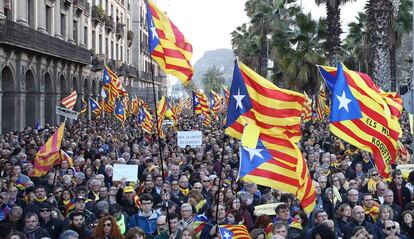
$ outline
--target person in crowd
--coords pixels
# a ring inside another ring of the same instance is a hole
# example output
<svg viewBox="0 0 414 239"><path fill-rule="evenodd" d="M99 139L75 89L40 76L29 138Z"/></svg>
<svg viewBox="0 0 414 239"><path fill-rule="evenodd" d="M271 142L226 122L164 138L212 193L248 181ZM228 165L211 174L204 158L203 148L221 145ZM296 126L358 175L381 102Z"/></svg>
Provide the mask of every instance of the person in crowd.
<svg viewBox="0 0 414 239"><path fill-rule="evenodd" d="M125 239L145 239L146 237L145 233L141 228L137 227L131 227L127 232L125 236Z"/></svg>
<svg viewBox="0 0 414 239"><path fill-rule="evenodd" d="M160 215L152 208L153 204L153 198L150 194L146 193L140 197L140 203L141 209L135 214L130 217L129 224L129 228L131 228L137 226L143 229L147 236L148 237L154 236L156 231L156 223L157 219Z"/></svg>
<svg viewBox="0 0 414 239"><path fill-rule="evenodd" d="M25 224L24 225L23 231L27 238L40 239L44 238L45 237L50 237L50 236L47 230L40 227L38 218L37 214L33 213L34 212L30 212L25 215L24 220Z"/></svg>
<svg viewBox="0 0 414 239"><path fill-rule="evenodd" d="M63 222L58 220L52 217L51 209L52 211L52 206L49 202L45 202L40 205L40 218L39 216L40 223L40 227L47 230L51 238L58 238L61 232L62 232Z"/></svg>
<svg viewBox="0 0 414 239"><path fill-rule="evenodd" d="M403 218L401 225L401 234L405 235L408 239L414 239L414 213L411 211L407 210L402 213L402 220Z"/></svg>
<svg viewBox="0 0 414 239"><path fill-rule="evenodd" d="M365 228L369 233L369 234L373 235L374 239L379 239L377 233L376 228L370 223L365 220L365 214L364 210L362 206L356 205L352 210L352 221L347 224L344 228L343 234L344 234L343 238L346 239L350 239L352 236L353 229L357 226L361 226Z"/></svg>
<svg viewBox="0 0 414 239"><path fill-rule="evenodd" d="M351 208L348 204L344 203L345 204L341 204L337 209L335 214L336 222L339 227L340 232L343 233L344 233L344 229L347 223L348 224L351 220Z"/></svg>
<svg viewBox="0 0 414 239"><path fill-rule="evenodd" d="M113 217L109 215L103 217L99 220L98 225L94 228L93 233L93 238L102 239L122 239L123 237L118 227L114 218L114 217Z"/></svg>

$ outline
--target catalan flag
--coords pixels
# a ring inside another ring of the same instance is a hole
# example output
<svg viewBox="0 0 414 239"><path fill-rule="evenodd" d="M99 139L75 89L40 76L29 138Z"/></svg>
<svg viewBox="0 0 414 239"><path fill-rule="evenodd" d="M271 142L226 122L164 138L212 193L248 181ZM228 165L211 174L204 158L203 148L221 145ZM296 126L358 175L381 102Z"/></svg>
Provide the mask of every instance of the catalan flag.
<svg viewBox="0 0 414 239"><path fill-rule="evenodd" d="M211 115L207 112L203 112L204 119L203 122L203 126L207 127L208 126L211 124L212 120L212 119Z"/></svg>
<svg viewBox="0 0 414 239"><path fill-rule="evenodd" d="M220 106L220 103L219 96L215 91L211 90L210 99L210 109L211 109L213 113L217 115L218 111L219 112L221 104Z"/></svg>
<svg viewBox="0 0 414 239"><path fill-rule="evenodd" d="M243 225L219 225L219 231L222 239L251 239L249 232L248 232L246 227Z"/></svg>
<svg viewBox="0 0 414 239"><path fill-rule="evenodd" d="M70 95L62 99L61 102L67 109L72 110L74 107L77 100L77 93L75 89Z"/></svg>
<svg viewBox="0 0 414 239"><path fill-rule="evenodd" d="M89 96L89 100L90 110L98 117L100 116L100 112L101 110L99 106L98 102L97 102L93 99L90 97Z"/></svg>
<svg viewBox="0 0 414 239"><path fill-rule="evenodd" d="M189 110L190 108L191 110L191 105L192 101L190 97L191 96L188 96L185 101L184 104L184 108Z"/></svg>
<svg viewBox="0 0 414 239"><path fill-rule="evenodd" d="M202 113L203 112L201 107L200 100L197 95L196 92L193 91L192 95L193 109L194 114L196 114L197 115Z"/></svg>
<svg viewBox="0 0 414 239"><path fill-rule="evenodd" d="M125 112L121 101L118 100L116 103L115 114L116 118L117 118L121 121L122 125L124 123L126 118L125 116Z"/></svg>
<svg viewBox="0 0 414 239"><path fill-rule="evenodd" d="M305 123L309 122L312 118L312 101L306 93L306 92L304 93L305 97L305 102L302 113L302 118L304 123Z"/></svg>
<svg viewBox="0 0 414 239"><path fill-rule="evenodd" d="M65 121L47 141L44 145L41 146L39 150L36 154L34 162L34 172L33 176L40 177L48 173L49 170L59 161L61 156L60 151L61 143L64 135Z"/></svg>
<svg viewBox="0 0 414 239"><path fill-rule="evenodd" d="M179 110L179 104L176 104L172 106L171 109L172 114L171 117L173 121L173 126L176 127L177 125Z"/></svg>
<svg viewBox="0 0 414 239"><path fill-rule="evenodd" d="M81 108L79 113L80 115L86 113L87 111L87 103L85 99L83 97L81 103Z"/></svg>
<svg viewBox="0 0 414 239"><path fill-rule="evenodd" d="M400 134L401 130L398 120L401 112L399 107L400 99L394 94L384 93L372 80L368 75L346 69L340 63L337 69L325 66L319 66L319 70L332 94L330 118L330 131L336 136L361 149L372 153L378 170L381 176L385 178L389 178L389 166L395 162L397 155L397 141Z"/></svg>
<svg viewBox="0 0 414 239"><path fill-rule="evenodd" d="M64 150L60 150L60 161L64 161L64 160L68 162L69 166L71 166L72 168L73 164L73 160Z"/></svg>
<svg viewBox="0 0 414 239"><path fill-rule="evenodd" d="M327 98L324 85L322 84L320 87L320 88L316 103L316 110L317 120L322 120L328 115L330 110L329 107L326 102L327 102Z"/></svg>
<svg viewBox="0 0 414 239"><path fill-rule="evenodd" d="M244 146L241 147L241 152L239 177L246 181L273 188L285 192L294 194L300 201L306 213L310 213L313 209L315 202L315 190L305 161L300 151L296 145L284 135L268 135L261 133L259 139L255 148L251 148Z"/></svg>
<svg viewBox="0 0 414 239"><path fill-rule="evenodd" d="M145 107L143 107L141 108L144 115L142 126L143 130L147 133L150 134L152 133L153 125L152 117L150 113L149 113Z"/></svg>
<svg viewBox="0 0 414 239"><path fill-rule="evenodd" d="M305 99L305 95L296 92L279 88L269 81L265 79L239 61L235 65L232 84L230 91L230 97L227 115L226 130L227 134L236 138L240 139L243 131L243 127L246 123L250 124L254 124L260 127L262 132L267 132L267 134L285 134L295 142L299 141L301 134L301 115Z"/></svg>
<svg viewBox="0 0 414 239"><path fill-rule="evenodd" d="M158 134L160 138L164 138L165 137L164 133L162 129L162 124L164 120L167 109L167 104L165 96L162 96L162 97L158 103L157 110L157 114L158 120L157 125L158 123L158 130L159 130Z"/></svg>
<svg viewBox="0 0 414 239"><path fill-rule="evenodd" d="M229 102L230 93L226 86L222 85L223 90L223 94L226 101L226 106L228 106Z"/></svg>
<svg viewBox="0 0 414 239"><path fill-rule="evenodd" d="M152 57L161 67L167 74L170 74L176 77L186 84L191 80L193 73L193 69L190 63L192 56L192 45L187 41L182 33L166 15L166 14L157 7L151 0L147 0L146 7L147 5L147 14L149 42L149 50Z"/></svg>
<svg viewBox="0 0 414 239"><path fill-rule="evenodd" d="M207 98L204 93L200 92L194 92L196 98L197 98L202 112L210 112L210 109Z"/></svg>
<svg viewBox="0 0 414 239"><path fill-rule="evenodd" d="M200 215L196 215L196 216L193 223L193 228L196 235L196 238L200 238L202 230L203 230L208 221L207 216L206 218L205 214L198 214Z"/></svg>
<svg viewBox="0 0 414 239"><path fill-rule="evenodd" d="M398 141L398 154L400 162L408 162L410 159L410 154L404 144L399 140Z"/></svg>

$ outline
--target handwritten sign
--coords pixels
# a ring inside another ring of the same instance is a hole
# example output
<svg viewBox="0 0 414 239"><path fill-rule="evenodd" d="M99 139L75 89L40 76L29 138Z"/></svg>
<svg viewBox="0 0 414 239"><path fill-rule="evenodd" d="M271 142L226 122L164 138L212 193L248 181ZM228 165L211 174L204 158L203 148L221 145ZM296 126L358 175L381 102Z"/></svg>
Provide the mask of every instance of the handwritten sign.
<svg viewBox="0 0 414 239"><path fill-rule="evenodd" d="M177 133L177 137L178 145L180 148L184 148L188 145L192 147L201 146L202 144L202 132L200 131L178 131Z"/></svg>
<svg viewBox="0 0 414 239"><path fill-rule="evenodd" d="M272 215L276 215L275 208L279 205L283 203L272 203L270 204L266 204L253 207L255 208L254 214L257 216L263 215L263 214L271 216Z"/></svg>
<svg viewBox="0 0 414 239"><path fill-rule="evenodd" d="M56 114L59 115L72 119L77 120L78 116L79 113L75 111L70 110L62 107L57 106L56 109Z"/></svg>
<svg viewBox="0 0 414 239"><path fill-rule="evenodd" d="M137 182L138 180L138 165L132 165L118 164L114 164L113 171L113 181L120 181L122 178L126 178L126 181L131 182Z"/></svg>

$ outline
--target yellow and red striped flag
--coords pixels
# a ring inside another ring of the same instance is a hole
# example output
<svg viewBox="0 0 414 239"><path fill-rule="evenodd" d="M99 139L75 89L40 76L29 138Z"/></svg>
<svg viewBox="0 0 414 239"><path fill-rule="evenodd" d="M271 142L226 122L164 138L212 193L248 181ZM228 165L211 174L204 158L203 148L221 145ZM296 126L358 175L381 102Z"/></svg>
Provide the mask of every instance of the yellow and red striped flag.
<svg viewBox="0 0 414 239"><path fill-rule="evenodd" d="M319 70L327 85L332 93L330 119L330 130L334 135L363 150L372 153L379 173L385 178L389 178L389 166L395 162L397 155L397 141L401 132L399 121L398 121L401 114L401 100L397 94L391 93L384 93L373 81L369 76L363 73L352 71L339 64L337 68L322 66L318 66Z"/></svg>
<svg viewBox="0 0 414 239"><path fill-rule="evenodd" d="M227 88L226 86L222 85L224 97L226 102L226 106L228 106L229 102L230 92Z"/></svg>
<svg viewBox="0 0 414 239"><path fill-rule="evenodd" d="M188 95L184 103L184 108L188 110L192 109L191 108L191 103L192 103L190 95L189 97Z"/></svg>
<svg viewBox="0 0 414 239"><path fill-rule="evenodd" d="M153 124L152 117L150 113L145 107L142 107L142 109L145 114L145 116L143 120L142 127L145 133L151 134L153 129Z"/></svg>
<svg viewBox="0 0 414 239"><path fill-rule="evenodd" d="M244 225L232 225L228 224L230 225L219 225L219 231L222 239L251 239L250 235L247 229Z"/></svg>
<svg viewBox="0 0 414 239"><path fill-rule="evenodd" d="M158 63L165 73L170 74L176 77L186 84L191 80L193 73L193 69L190 62L192 57L192 45L186 40L184 36L171 20L167 17L165 13L158 8L151 0L147 0L147 14L149 42L149 51L153 59Z"/></svg>
<svg viewBox="0 0 414 239"><path fill-rule="evenodd" d="M220 109L221 105L220 98L218 94L213 90L211 90L211 98L210 96L211 100L210 107L212 111L215 115L217 115Z"/></svg>
<svg viewBox="0 0 414 239"><path fill-rule="evenodd" d="M236 62L235 67L232 84L230 91L230 99L227 113L226 128L226 133L231 136L240 139L244 128L244 124L253 124L260 127L261 132L265 132L270 135L277 134L285 134L295 142L299 142L301 135L301 114L303 110L303 106L305 101L305 96L300 93L280 88L258 74L240 62Z"/></svg>
<svg viewBox="0 0 414 239"><path fill-rule="evenodd" d="M305 97L305 101L302 114L302 119L304 123L305 123L309 122L312 118L312 101L306 93L306 92L304 93Z"/></svg>
<svg viewBox="0 0 414 239"><path fill-rule="evenodd" d="M61 143L64 135L65 121L47 141L44 145L42 145L36 154L34 162L34 171L33 176L40 177L48 173L48 172L56 163L60 161L61 154L60 153Z"/></svg>
<svg viewBox="0 0 414 239"><path fill-rule="evenodd" d="M85 99L86 98L82 98L81 104L81 108L79 114L80 115L81 115L87 112L88 105Z"/></svg>
<svg viewBox="0 0 414 239"><path fill-rule="evenodd" d="M74 107L76 103L77 99L77 93L75 89L71 94L61 100L61 102L67 109L72 110Z"/></svg>
<svg viewBox="0 0 414 239"><path fill-rule="evenodd" d="M318 96L316 102L316 112L317 120L322 120L328 115L330 110L329 107L326 102L327 100L324 84L321 84Z"/></svg>
<svg viewBox="0 0 414 239"><path fill-rule="evenodd" d="M167 109L167 104L165 96L162 96L162 97L158 103L157 110L157 114L158 120L157 125L158 123L158 134L160 138L164 138L165 137L164 133L162 129L162 124L164 120Z"/></svg>
<svg viewBox="0 0 414 239"><path fill-rule="evenodd" d="M65 161L63 160L67 161L69 166L72 167L73 165L73 160L64 150L60 150L60 161Z"/></svg>

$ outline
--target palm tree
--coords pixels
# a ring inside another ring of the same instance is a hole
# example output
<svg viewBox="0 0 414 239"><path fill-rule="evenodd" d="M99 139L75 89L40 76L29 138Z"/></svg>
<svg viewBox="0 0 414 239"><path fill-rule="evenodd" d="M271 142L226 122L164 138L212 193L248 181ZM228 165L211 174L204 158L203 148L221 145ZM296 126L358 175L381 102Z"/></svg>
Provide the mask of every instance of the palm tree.
<svg viewBox="0 0 414 239"><path fill-rule="evenodd" d="M344 62L349 68L370 74L370 63L371 63L368 51L367 50L368 47L367 42L368 35L367 30L367 15L363 12L359 12L356 18L356 21L348 24L348 32L349 32L344 41L343 47L344 51Z"/></svg>
<svg viewBox="0 0 414 239"><path fill-rule="evenodd" d="M340 36L342 32L341 24L340 9L340 5L353 0L315 0L317 5L326 4L327 19L326 17L327 25L327 31L329 36L326 43L326 54L328 62L330 65L334 66L340 62L341 41Z"/></svg>
<svg viewBox="0 0 414 239"><path fill-rule="evenodd" d="M366 7L366 13L368 17L368 40L370 47L370 53L373 60L372 65L372 76L376 83L381 86L384 91L389 91L391 87L390 60L390 49L391 43L390 39L392 10L393 10L391 0L369 0Z"/></svg>
<svg viewBox="0 0 414 239"><path fill-rule="evenodd" d="M404 35L412 31L412 16L413 4L411 0L401 0L394 4L394 13L392 19L391 45L390 50L390 59L391 81L391 90L396 91L397 74L396 73L396 50L401 44L402 38L403 40Z"/></svg>
<svg viewBox="0 0 414 239"><path fill-rule="evenodd" d="M319 74L315 65L325 63L323 49L326 37L326 22L322 20L317 21L313 20L310 14L297 13L295 17L295 24L286 24L281 22L275 27L275 31L272 37L272 46L276 49L277 55L276 62L279 68L279 74L284 82L288 84L284 86L299 91L306 91L312 95L316 92L319 86Z"/></svg>
<svg viewBox="0 0 414 239"><path fill-rule="evenodd" d="M225 78L222 71L221 71L220 67L214 65L208 69L203 75L202 77L202 81L206 94L209 94L210 91L213 90L216 92L220 92L222 85L225 81Z"/></svg>
<svg viewBox="0 0 414 239"><path fill-rule="evenodd" d="M252 68L255 69L259 68L260 62L260 50L258 36L251 32L250 27L247 26L247 24L242 24L242 26L237 27L231 34L232 47L234 52L236 56L238 56L241 61L248 65Z"/></svg>

